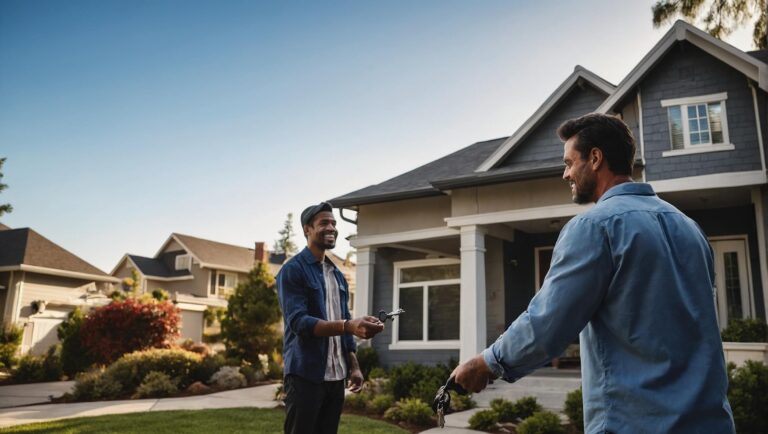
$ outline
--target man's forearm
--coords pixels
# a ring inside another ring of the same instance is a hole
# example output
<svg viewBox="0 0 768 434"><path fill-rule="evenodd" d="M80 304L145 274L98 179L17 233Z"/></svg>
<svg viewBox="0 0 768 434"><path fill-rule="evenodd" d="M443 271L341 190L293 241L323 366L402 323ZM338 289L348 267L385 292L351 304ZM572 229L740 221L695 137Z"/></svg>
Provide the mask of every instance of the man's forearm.
<svg viewBox="0 0 768 434"><path fill-rule="evenodd" d="M323 320L319 320L316 324L313 330L313 335L320 337L325 337L338 336L343 335L347 333L346 328L346 320L335 320L331 321Z"/></svg>
<svg viewBox="0 0 768 434"><path fill-rule="evenodd" d="M356 357L356 353L351 351L347 353L347 360L350 372L360 369L358 361Z"/></svg>

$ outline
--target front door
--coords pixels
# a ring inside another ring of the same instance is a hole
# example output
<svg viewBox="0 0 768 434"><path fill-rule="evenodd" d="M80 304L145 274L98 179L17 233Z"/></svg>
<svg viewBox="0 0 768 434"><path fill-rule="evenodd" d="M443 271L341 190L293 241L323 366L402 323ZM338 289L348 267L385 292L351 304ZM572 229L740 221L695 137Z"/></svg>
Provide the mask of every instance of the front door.
<svg viewBox="0 0 768 434"><path fill-rule="evenodd" d="M718 320L721 329L725 327L730 320L742 318L752 317L751 289L746 242L746 239L731 239L729 240L717 240L711 241L715 260L715 299L717 308Z"/></svg>

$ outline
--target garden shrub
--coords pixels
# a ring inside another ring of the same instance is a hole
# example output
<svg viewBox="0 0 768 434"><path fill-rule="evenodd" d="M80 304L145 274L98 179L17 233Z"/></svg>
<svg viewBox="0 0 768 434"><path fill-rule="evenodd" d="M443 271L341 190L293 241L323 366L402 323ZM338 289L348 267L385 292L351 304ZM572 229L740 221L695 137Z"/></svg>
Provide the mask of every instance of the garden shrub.
<svg viewBox="0 0 768 434"><path fill-rule="evenodd" d="M36 382L59 381L63 374L61 369L60 350L58 344L50 347L45 355L41 356L25 355L19 361L17 368L13 371L12 376L13 381L17 383L31 383Z"/></svg>
<svg viewBox="0 0 768 434"><path fill-rule="evenodd" d="M729 385L728 392L728 398L732 409L736 427L736 431L740 434L763 434L768 433L768 414L766 410L768 406L768 395L766 391L768 387L768 366L761 362L753 361L746 361L744 365L738 368L730 362L728 368Z"/></svg>
<svg viewBox="0 0 768 434"><path fill-rule="evenodd" d="M211 377L209 383L210 384L223 389L234 389L244 387L247 385L247 381L244 375L239 371L239 367L231 366L224 366Z"/></svg>
<svg viewBox="0 0 768 434"><path fill-rule="evenodd" d="M449 393L451 396L450 406L452 411L455 412L467 410L476 407L476 403L472 400L471 395L461 395L456 392L451 390Z"/></svg>
<svg viewBox="0 0 768 434"><path fill-rule="evenodd" d="M248 385L251 385L264 380L265 376L262 370L258 370L254 368L250 363L244 362L239 369L240 373L244 376Z"/></svg>
<svg viewBox="0 0 768 434"><path fill-rule="evenodd" d="M152 298L153 298L158 301L165 301L170 299L170 294L165 290L161 288L160 288L153 290L151 294Z"/></svg>
<svg viewBox="0 0 768 434"><path fill-rule="evenodd" d="M517 434L561 434L565 432L564 428L561 423L559 416L549 411L540 411L522 421L517 427Z"/></svg>
<svg viewBox="0 0 768 434"><path fill-rule="evenodd" d="M525 419L529 417L538 412L543 411L543 407L538 403L535 397L530 396L526 396L519 399L514 403L515 414L517 418L521 419Z"/></svg>
<svg viewBox="0 0 768 434"><path fill-rule="evenodd" d="M383 415L386 411L388 409L394 405L394 399L392 395L388 394L381 394L383 395L378 395L369 400L366 405L366 409L370 412L379 415Z"/></svg>
<svg viewBox="0 0 768 434"><path fill-rule="evenodd" d="M450 368L444 365L430 366L421 365L409 362L391 369L389 375L389 389L396 400L400 400L404 398L411 397L420 399L424 402L432 402L438 389L446 382L451 372Z"/></svg>
<svg viewBox="0 0 768 434"><path fill-rule="evenodd" d="M722 340L726 342L768 342L768 325L763 319L735 319L728 322L727 326L721 333Z"/></svg>
<svg viewBox="0 0 768 434"><path fill-rule="evenodd" d="M226 358L221 354L210 354L202 358L200 363L193 368L191 375L193 380L197 381L206 382L222 367L226 365Z"/></svg>
<svg viewBox="0 0 768 434"><path fill-rule="evenodd" d="M81 327L81 337L83 346L95 359L97 363L108 364L116 360L125 354L150 348L167 348L179 334L180 310L169 301L161 302L143 299L128 298L123 301L114 301L108 305L93 310L86 317Z"/></svg>
<svg viewBox="0 0 768 434"><path fill-rule="evenodd" d="M491 409L489 410L482 410L478 412L471 416L469 420L469 424L470 428L474 430L485 431L489 431L496 428L497 424L499 421L499 416L497 412Z"/></svg>
<svg viewBox="0 0 768 434"><path fill-rule="evenodd" d="M363 411L367 408L367 404L372 398L372 393L365 391L359 393L355 393L347 394L345 397L344 405L348 408L352 410L359 411Z"/></svg>
<svg viewBox="0 0 768 434"><path fill-rule="evenodd" d="M210 350L208 346L202 343L195 342L191 339L186 339L179 344L179 348L192 352L199 354L204 357L210 354Z"/></svg>
<svg viewBox="0 0 768 434"><path fill-rule="evenodd" d="M278 363L272 360L271 359L268 363L267 378L275 380L282 379L283 377L283 366Z"/></svg>
<svg viewBox="0 0 768 434"><path fill-rule="evenodd" d="M387 373L385 369L381 367L374 367L366 377L366 378L370 380L375 379L387 378Z"/></svg>
<svg viewBox="0 0 768 434"><path fill-rule="evenodd" d="M583 409L583 404L582 389L580 388L567 393L564 408L564 412L573 426L580 432L584 432Z"/></svg>
<svg viewBox="0 0 768 434"><path fill-rule="evenodd" d="M23 328L12 324L5 324L0 330L0 368L9 369L16 365L17 359L16 354L21 344L23 335Z"/></svg>
<svg viewBox="0 0 768 434"><path fill-rule="evenodd" d="M420 426L425 426L432 423L432 409L422 400L415 398L408 398L399 401L392 407L387 410L384 415L385 419L395 422L405 422Z"/></svg>
<svg viewBox="0 0 768 434"><path fill-rule="evenodd" d="M81 334L82 326L85 321L85 315L79 307L75 307L68 315L67 320L63 321L57 328L57 335L61 343L61 363L63 372L68 376L73 378L78 372L83 372L93 365L94 359L90 355L83 345Z"/></svg>
<svg viewBox="0 0 768 434"><path fill-rule="evenodd" d="M160 398L170 396L176 394L178 391L177 382L172 379L165 373L156 371L152 371L146 375L133 396L133 398Z"/></svg>
<svg viewBox="0 0 768 434"><path fill-rule="evenodd" d="M516 408L515 403L505 399L497 398L490 401L491 410L495 411L498 417L498 422L516 422L517 416Z"/></svg>
<svg viewBox="0 0 768 434"><path fill-rule="evenodd" d="M369 378L372 369L380 367L378 354L373 347L367 346L369 347L358 347L356 354L360 369L363 374L365 378Z"/></svg>
<svg viewBox="0 0 768 434"><path fill-rule="evenodd" d="M201 363L202 357L198 354L179 349L151 349L126 354L107 368L104 374L109 376L123 386L123 391L127 393L133 392L142 382L148 373L153 371L162 372L172 378L177 379L179 388L185 388L194 381L192 374Z"/></svg>
<svg viewBox="0 0 768 434"><path fill-rule="evenodd" d="M97 370L78 374L75 378L75 384L73 392L74 399L79 401L94 400L102 400L115 399L121 395L123 388L121 384L115 381L112 377L105 375L103 371Z"/></svg>

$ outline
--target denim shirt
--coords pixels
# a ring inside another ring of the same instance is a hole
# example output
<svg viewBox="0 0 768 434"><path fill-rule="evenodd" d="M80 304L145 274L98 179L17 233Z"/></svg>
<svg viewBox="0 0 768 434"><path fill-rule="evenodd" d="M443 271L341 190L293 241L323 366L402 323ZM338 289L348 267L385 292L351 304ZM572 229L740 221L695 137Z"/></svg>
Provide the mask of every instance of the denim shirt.
<svg viewBox="0 0 768 434"><path fill-rule="evenodd" d="M649 184L625 183L610 188L592 209L572 219L562 230L554 249L550 269L541 288L527 308L482 355L494 374L514 382L558 355L580 334L585 433L731 433L735 431L730 407L726 397L727 379L714 301L713 253L705 236L695 222L656 196Z"/></svg>
<svg viewBox="0 0 768 434"><path fill-rule="evenodd" d="M279 302L283 313L284 327L283 357L284 361L284 375L293 374L316 383L323 383L328 353L328 337L316 337L313 333L315 325L320 319L327 320L326 303L326 290L322 264L314 256L308 248L304 248L301 252L284 264L276 277ZM352 319L348 307L349 294L346 280L341 272L334 265L333 269L340 293L340 300L343 318ZM352 336L345 333L341 338L343 355L356 351L356 345Z"/></svg>

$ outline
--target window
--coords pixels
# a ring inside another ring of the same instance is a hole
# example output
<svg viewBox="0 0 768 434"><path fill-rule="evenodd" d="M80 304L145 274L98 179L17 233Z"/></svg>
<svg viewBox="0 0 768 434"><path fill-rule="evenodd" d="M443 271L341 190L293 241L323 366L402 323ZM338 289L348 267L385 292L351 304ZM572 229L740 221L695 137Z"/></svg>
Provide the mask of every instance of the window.
<svg viewBox="0 0 768 434"><path fill-rule="evenodd" d="M216 290L214 294L226 295L232 293L237 284L237 276L235 273L223 272L217 272L216 283Z"/></svg>
<svg viewBox="0 0 768 434"><path fill-rule="evenodd" d="M721 93L712 95L666 100L662 100L661 105L667 109L671 149L661 154L665 156L681 155L693 153L731 150L735 148L729 141L727 125L726 107L727 93Z"/></svg>
<svg viewBox="0 0 768 434"><path fill-rule="evenodd" d="M395 263L394 308L403 308L406 313L400 316L393 324L393 340L392 349L429 348L438 348L447 349L459 347L460 285L460 262L452 259L436 259L432 260L408 261Z"/></svg>
<svg viewBox="0 0 768 434"><path fill-rule="evenodd" d="M178 270L185 270L183 269L189 270L191 267L191 256L187 254L183 254L185 255L180 255L176 256L175 261L175 269Z"/></svg>

